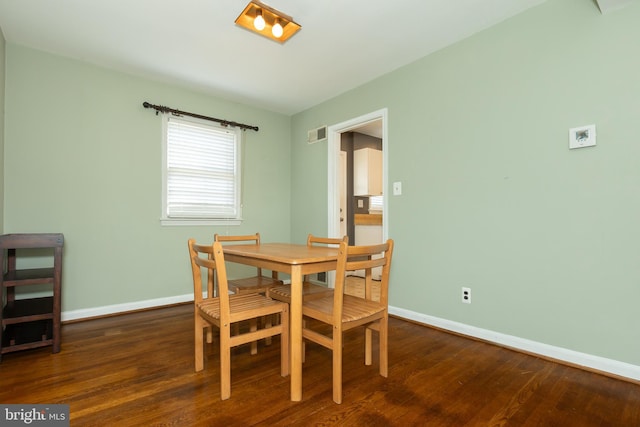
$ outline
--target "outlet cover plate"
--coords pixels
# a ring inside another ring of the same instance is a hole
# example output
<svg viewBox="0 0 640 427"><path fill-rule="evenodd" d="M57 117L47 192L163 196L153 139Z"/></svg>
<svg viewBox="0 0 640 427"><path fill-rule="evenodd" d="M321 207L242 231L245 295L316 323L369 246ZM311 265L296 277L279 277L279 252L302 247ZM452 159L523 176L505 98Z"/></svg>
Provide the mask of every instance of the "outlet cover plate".
<svg viewBox="0 0 640 427"><path fill-rule="evenodd" d="M462 287L462 303L469 304L471 304L471 289L468 287Z"/></svg>

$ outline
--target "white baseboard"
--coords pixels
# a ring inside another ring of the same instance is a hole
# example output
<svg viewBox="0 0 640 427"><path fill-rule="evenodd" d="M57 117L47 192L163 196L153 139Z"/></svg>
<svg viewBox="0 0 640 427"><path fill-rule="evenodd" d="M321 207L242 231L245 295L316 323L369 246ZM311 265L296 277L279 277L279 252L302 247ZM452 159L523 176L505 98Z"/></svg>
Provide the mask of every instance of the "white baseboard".
<svg viewBox="0 0 640 427"><path fill-rule="evenodd" d="M134 302L83 309L61 312L61 322L110 315L126 312L157 307L193 301L193 293L189 294Z"/></svg>
<svg viewBox="0 0 640 427"><path fill-rule="evenodd" d="M389 313L393 315L435 327L497 344L503 346L553 359L571 364L614 375L640 381L640 366L562 348L496 332L440 318L390 306Z"/></svg>
<svg viewBox="0 0 640 427"><path fill-rule="evenodd" d="M390 306L389 313L396 316L424 324L497 344L503 346L550 358L579 366L631 379L640 382L640 366L549 345L464 324L399 308ZM176 296L83 309L62 312L61 317L62 322L102 316L193 301L193 294Z"/></svg>

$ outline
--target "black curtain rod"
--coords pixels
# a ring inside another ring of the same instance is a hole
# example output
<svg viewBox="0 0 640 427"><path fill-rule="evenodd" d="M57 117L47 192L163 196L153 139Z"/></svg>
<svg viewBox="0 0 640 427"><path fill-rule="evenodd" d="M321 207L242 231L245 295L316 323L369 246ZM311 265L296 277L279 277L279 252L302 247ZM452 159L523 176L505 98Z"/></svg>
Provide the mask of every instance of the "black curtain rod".
<svg viewBox="0 0 640 427"><path fill-rule="evenodd" d="M257 131L259 130L258 126L253 126L235 122L222 119L215 118L194 113L187 112L174 109L164 106L150 104L150 103L146 101L142 103L144 108L152 108L156 110L156 115L158 112L169 113L176 115L184 115L206 120L213 121L219 123L223 126L227 126L238 127L244 130L248 129L252 130Z"/></svg>

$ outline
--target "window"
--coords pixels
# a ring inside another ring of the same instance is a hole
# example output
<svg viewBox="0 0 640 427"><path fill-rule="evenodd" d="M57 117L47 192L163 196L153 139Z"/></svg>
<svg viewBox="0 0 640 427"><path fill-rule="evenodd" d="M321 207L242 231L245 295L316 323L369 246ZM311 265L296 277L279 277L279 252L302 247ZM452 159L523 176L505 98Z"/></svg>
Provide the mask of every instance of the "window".
<svg viewBox="0 0 640 427"><path fill-rule="evenodd" d="M173 116L166 114L163 123L163 200L162 223L173 225L202 225L220 223L237 223L241 220L240 189L240 152L242 132L239 128L223 127L212 122Z"/></svg>
<svg viewBox="0 0 640 427"><path fill-rule="evenodd" d="M382 213L383 209L383 197L385 196L373 196L369 198L369 212Z"/></svg>

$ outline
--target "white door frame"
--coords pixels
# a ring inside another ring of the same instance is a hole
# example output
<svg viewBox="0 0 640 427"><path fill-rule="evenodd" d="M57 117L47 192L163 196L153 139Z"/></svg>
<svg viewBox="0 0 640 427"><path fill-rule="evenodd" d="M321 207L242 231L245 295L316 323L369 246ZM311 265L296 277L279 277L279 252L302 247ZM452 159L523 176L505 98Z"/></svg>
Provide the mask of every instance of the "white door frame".
<svg viewBox="0 0 640 427"><path fill-rule="evenodd" d="M336 124L328 126L328 231L328 237L340 237L340 201L340 150L341 134L350 131L370 122L377 120L382 120L382 140L383 162L382 178L383 182L383 230L382 228L383 241L387 239L388 233L388 198L389 194L388 187L388 139L387 122L388 110L385 108ZM335 278L335 272L330 272L328 276L328 284L332 288Z"/></svg>

